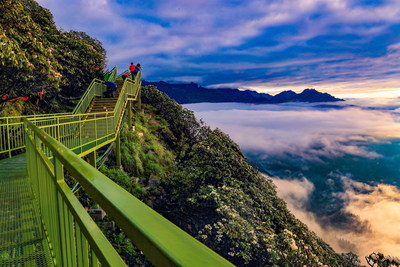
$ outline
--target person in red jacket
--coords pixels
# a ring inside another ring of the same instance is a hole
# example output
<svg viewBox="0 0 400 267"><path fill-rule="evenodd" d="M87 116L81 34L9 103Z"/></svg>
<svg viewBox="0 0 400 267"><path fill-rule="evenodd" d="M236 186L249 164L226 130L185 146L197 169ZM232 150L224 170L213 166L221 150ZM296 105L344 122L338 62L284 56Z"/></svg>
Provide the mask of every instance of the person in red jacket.
<svg viewBox="0 0 400 267"><path fill-rule="evenodd" d="M43 99L43 95L45 91L44 88L40 88L42 89L37 93L38 97L36 103L36 105L38 105L40 101L44 100Z"/></svg>
<svg viewBox="0 0 400 267"><path fill-rule="evenodd" d="M125 82L125 79L129 77L129 75L125 73L122 75L123 82L124 80Z"/></svg>
<svg viewBox="0 0 400 267"><path fill-rule="evenodd" d="M133 80L134 78L135 71L136 69L136 64L135 66L133 62L132 61L130 66L129 67L129 71L131 72L131 76Z"/></svg>

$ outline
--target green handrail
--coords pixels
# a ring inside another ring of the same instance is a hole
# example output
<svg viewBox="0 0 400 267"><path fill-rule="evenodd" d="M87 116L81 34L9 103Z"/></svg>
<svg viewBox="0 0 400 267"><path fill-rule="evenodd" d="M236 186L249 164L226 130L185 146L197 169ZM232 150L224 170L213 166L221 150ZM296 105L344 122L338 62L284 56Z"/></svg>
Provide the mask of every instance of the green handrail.
<svg viewBox="0 0 400 267"><path fill-rule="evenodd" d="M117 68L116 66L114 67L104 75L104 80L106 81L110 81L115 82L115 81L117 77Z"/></svg>
<svg viewBox="0 0 400 267"><path fill-rule="evenodd" d="M44 224L46 236L51 245L54 262L56 266L97 266L100 261L102 265L109 266L125 266L125 264L118 254L75 196L67 184L65 183L63 165L59 159L59 154L51 162L45 152L55 148L61 149L56 140L37 128L33 123L26 120L25 135L26 135L27 163L28 173L33 189L33 191L39 204L42 220ZM61 147L62 150L72 152L65 147ZM63 153L60 149L57 153Z"/></svg>
<svg viewBox="0 0 400 267"><path fill-rule="evenodd" d="M105 81L109 80L109 78L111 74L111 71L113 70L110 70L106 71L103 77L103 78Z"/></svg>
<svg viewBox="0 0 400 267"><path fill-rule="evenodd" d="M30 119L35 125L76 153L77 155L82 156L86 155L102 146L114 141L116 137L115 122L118 118L111 112L103 112L99 113L90 113L90 118L81 119L89 114L74 114L56 117ZM46 155L50 157L51 153Z"/></svg>
<svg viewBox="0 0 400 267"><path fill-rule="evenodd" d="M23 123L23 119L26 118L36 119L38 118L45 119L49 117L59 117L65 115L76 114L82 114L86 112L90 105L94 97L98 96L101 97L106 90L106 86L103 81L97 79L93 79L91 83L72 112L72 113L39 114L22 116L4 117L0 117L0 155L7 153L8 157L11 157L13 152L21 149L25 148L25 143L23 131L24 124ZM117 67L114 67L108 74L108 80L115 80L117 75Z"/></svg>
<svg viewBox="0 0 400 267"><path fill-rule="evenodd" d="M234 266L226 260L179 228L109 179L92 166L81 159L72 151L28 120L25 120L26 128L28 170L29 176L35 186L35 191L40 203L43 218L56 260L64 266L87 266L92 254L104 266L120 266L121 262L98 228L92 224L86 212L64 182L63 170L67 170L80 184L96 203L98 203L153 264L160 266ZM53 164L46 155L46 149L52 152L53 158ZM73 238L76 234L80 238ZM86 245L82 246L82 239ZM48 192L42 192L48 188Z"/></svg>
<svg viewBox="0 0 400 267"><path fill-rule="evenodd" d="M123 85L113 112L86 113L78 114L70 114L58 116L34 118L30 119L36 125L52 136L80 156L84 156L101 147L116 140L126 106L128 101L137 100L140 91L141 81L139 72L135 81L130 79L126 79ZM84 118L90 114L91 118Z"/></svg>
<svg viewBox="0 0 400 267"><path fill-rule="evenodd" d="M85 113L87 110L92 101L96 96L101 97L103 96L103 94L106 90L106 86L103 81L102 81L98 79L93 79L87 90L85 92L72 112L72 114L78 114Z"/></svg>
<svg viewBox="0 0 400 267"><path fill-rule="evenodd" d="M24 118L44 118L68 114L70 113L57 113L55 114L39 114L22 116L0 117L0 154L7 153L8 157L12 157L12 152L25 148L25 143L23 129L24 126L23 121Z"/></svg>

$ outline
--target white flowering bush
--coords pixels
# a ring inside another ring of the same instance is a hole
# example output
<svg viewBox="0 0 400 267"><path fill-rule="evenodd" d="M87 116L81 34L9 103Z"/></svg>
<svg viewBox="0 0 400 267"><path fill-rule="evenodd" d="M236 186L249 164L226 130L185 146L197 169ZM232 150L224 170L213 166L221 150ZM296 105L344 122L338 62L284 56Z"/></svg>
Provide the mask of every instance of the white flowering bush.
<svg viewBox="0 0 400 267"><path fill-rule="evenodd" d="M379 253L377 253L374 252L369 255L365 257L368 264L371 266L383 267L400 266L400 259L396 257L392 256L385 256L384 254L377 252Z"/></svg>
<svg viewBox="0 0 400 267"><path fill-rule="evenodd" d="M0 75L1 82L0 90L1 102L8 97L29 96L34 103L40 90L45 89L44 98L48 104L54 104L50 100L56 101L59 94L66 96L80 96L86 89L93 78L101 78L103 74L103 67L105 63L105 52L100 42L81 32L63 32L57 29L51 13L33 0L2 0L0 4L0 66L1 70Z"/></svg>

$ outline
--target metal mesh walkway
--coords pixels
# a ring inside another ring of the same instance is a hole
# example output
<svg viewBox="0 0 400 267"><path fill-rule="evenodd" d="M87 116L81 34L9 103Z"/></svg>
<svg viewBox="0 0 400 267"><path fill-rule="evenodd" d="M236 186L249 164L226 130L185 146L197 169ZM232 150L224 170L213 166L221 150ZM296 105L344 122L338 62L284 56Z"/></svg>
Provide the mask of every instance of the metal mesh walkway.
<svg viewBox="0 0 400 267"><path fill-rule="evenodd" d="M26 164L25 155L18 156L0 161L0 266L53 266L48 245L42 229L39 210L34 198L30 185L26 176Z"/></svg>

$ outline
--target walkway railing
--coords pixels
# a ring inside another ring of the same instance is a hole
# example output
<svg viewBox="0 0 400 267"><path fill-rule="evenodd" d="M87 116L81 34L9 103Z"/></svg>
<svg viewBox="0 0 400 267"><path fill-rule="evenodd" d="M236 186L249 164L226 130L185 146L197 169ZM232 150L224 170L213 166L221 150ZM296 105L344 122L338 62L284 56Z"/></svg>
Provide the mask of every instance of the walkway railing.
<svg viewBox="0 0 400 267"><path fill-rule="evenodd" d="M96 96L101 97L103 96L103 94L106 90L106 86L103 81L102 81L98 79L94 79L91 83L88 88L85 92L72 112L72 114L78 114L85 113L87 110L92 101Z"/></svg>
<svg viewBox="0 0 400 267"><path fill-rule="evenodd" d="M67 169L81 177L84 170L80 165L82 165L82 160L66 147L61 144L49 135L35 126L26 119L26 132L27 164L29 176L35 196L39 204L46 235L50 244L54 260L56 266L98 266L100 261L102 265L109 266L125 266L124 262L116 252L107 239L80 203L64 180L64 165L67 163L75 165L77 161L79 165ZM49 150L54 156L52 162L47 155Z"/></svg>
<svg viewBox="0 0 400 267"><path fill-rule="evenodd" d="M0 155L6 153L8 157L11 157L13 152L24 148L25 144L23 128L24 127L23 120L25 118L44 118L48 117L64 115L70 113L59 113L55 114L42 114L22 116L4 117L0 117Z"/></svg>
<svg viewBox="0 0 400 267"><path fill-rule="evenodd" d="M48 134L60 142L65 146L80 156L83 156L115 140L116 136L116 130L115 126L119 118L113 112L102 112L100 113L90 113L91 117L83 119L88 114L80 114L59 116L43 118L28 119L34 124ZM51 156L51 154L46 153L47 156Z"/></svg>
<svg viewBox="0 0 400 267"><path fill-rule="evenodd" d="M232 266L229 262L192 237L156 212L105 176L92 166L84 161L72 151L26 119L26 130L28 171L36 196L39 200L43 219L48 237L53 251L56 263L62 263L61 266L98 266L98 262L105 266L125 266L123 262L73 194L64 180L64 171L68 172L85 190L92 198L94 202L99 204L106 212L153 264L160 266ZM47 151L51 151L53 158L51 162L47 155Z"/></svg>
<svg viewBox="0 0 400 267"><path fill-rule="evenodd" d="M140 90L140 74L135 81L128 79L125 80L113 112L88 113L76 114L70 114L58 116L31 118L29 120L50 135L80 156L84 156L113 141L117 138L117 134L122 121L124 111L126 107L128 100L136 100ZM91 86L88 91L96 92L95 86Z"/></svg>
<svg viewBox="0 0 400 267"><path fill-rule="evenodd" d="M109 81L115 82L115 81L117 77L117 67L112 67L114 68L105 73L104 78L104 80Z"/></svg>
<svg viewBox="0 0 400 267"><path fill-rule="evenodd" d="M87 111L90 104L95 97L102 97L104 92L106 91L106 86L103 81L97 79L93 79L93 80L78 103L74 109L72 113L66 113L44 114L22 116L6 117L0 117L0 155L5 154L9 157L11 157L14 151L17 151L25 148L25 143L23 131L24 126L23 121L24 118L35 119L42 119L46 120L52 117L56 118L60 118L64 116L68 116L72 114L79 116ZM117 70L115 66L110 72L107 79L115 79L117 74Z"/></svg>

